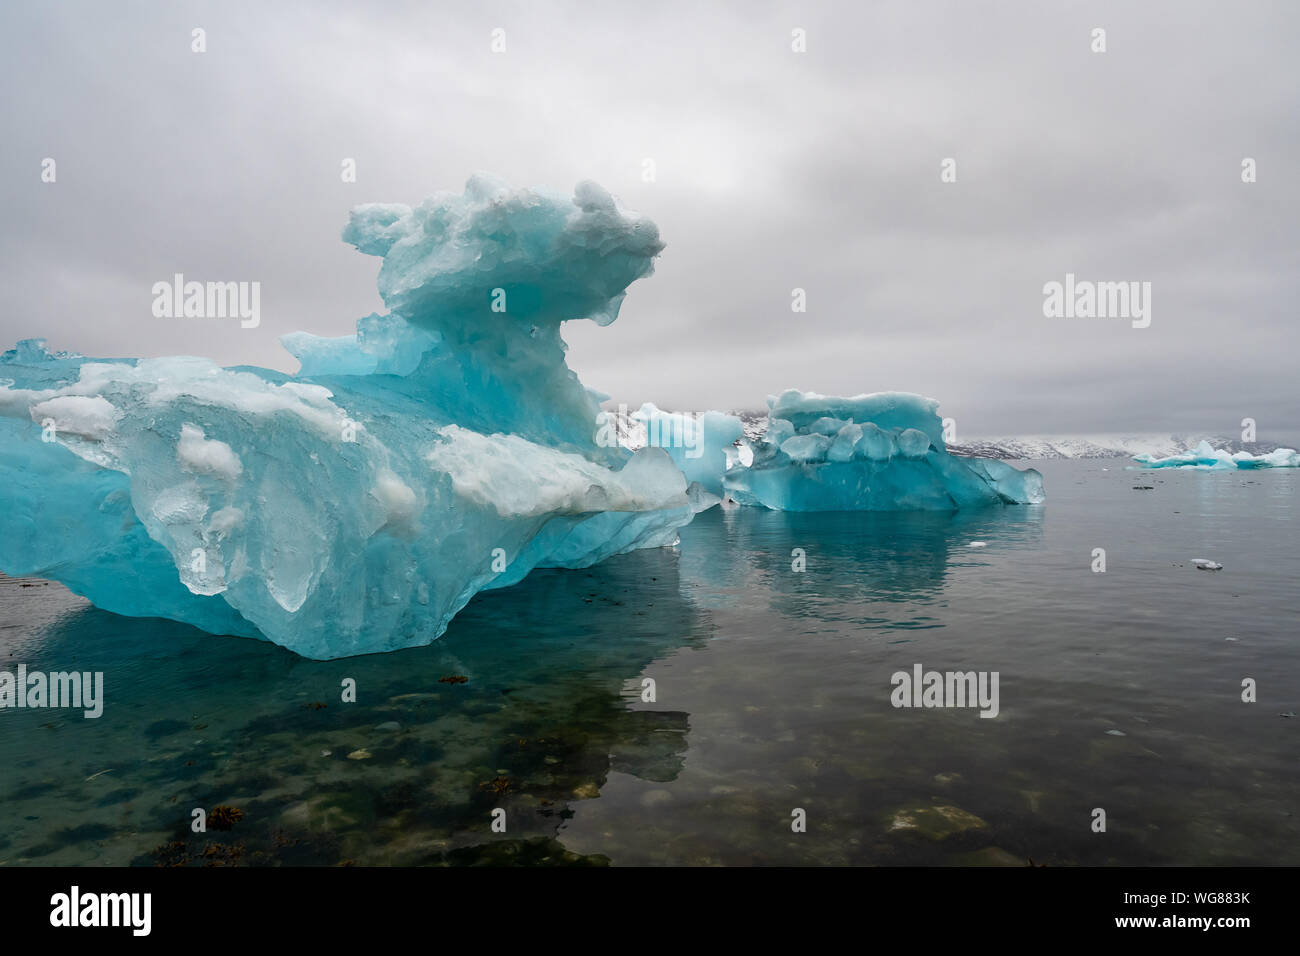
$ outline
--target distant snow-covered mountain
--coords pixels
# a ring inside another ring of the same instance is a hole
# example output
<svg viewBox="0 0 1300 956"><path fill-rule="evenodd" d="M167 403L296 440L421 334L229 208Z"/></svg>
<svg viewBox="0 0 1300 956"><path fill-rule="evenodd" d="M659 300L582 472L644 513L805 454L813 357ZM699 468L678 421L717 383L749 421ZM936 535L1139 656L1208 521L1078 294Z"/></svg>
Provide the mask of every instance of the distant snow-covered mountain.
<svg viewBox="0 0 1300 956"><path fill-rule="evenodd" d="M1012 460L1129 458L1139 454L1167 457L1193 450L1201 440L1208 440L1214 448L1264 454L1282 446L1265 440L1249 443L1223 436L1146 434L1142 435L1093 434L1069 436L1030 436L971 438L949 444L948 451L957 456ZM617 409L610 409L609 413L622 446L634 450L647 444L645 424L633 419L635 408L622 415ZM739 417L743 423L745 436L752 441L760 440L767 429L768 411L734 410L726 413Z"/></svg>
<svg viewBox="0 0 1300 956"><path fill-rule="evenodd" d="M1234 452L1244 450L1257 454L1269 452L1278 447L1275 443L1264 441L1249 443L1221 436L1209 437L1202 435L1084 435L1055 437L1029 436L969 439L950 444L948 450L957 456L975 456L1008 460L1029 459L1073 459L1128 458L1138 454L1148 454L1158 457L1168 457L1194 449L1201 440L1208 440L1214 447Z"/></svg>

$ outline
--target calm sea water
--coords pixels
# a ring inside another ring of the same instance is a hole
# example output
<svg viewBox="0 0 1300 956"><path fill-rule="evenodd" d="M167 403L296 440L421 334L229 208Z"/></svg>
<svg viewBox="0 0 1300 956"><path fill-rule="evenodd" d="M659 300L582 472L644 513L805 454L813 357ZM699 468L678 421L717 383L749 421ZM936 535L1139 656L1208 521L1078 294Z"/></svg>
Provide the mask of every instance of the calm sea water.
<svg viewBox="0 0 1300 956"><path fill-rule="evenodd" d="M263 642L209 636L170 622L121 618L92 608L56 584L0 578L0 669L104 671L105 716L48 710L0 710L0 864L405 864L490 862L656 864L1300 864L1300 717L1300 675L1296 472L1134 472L1115 461L1043 462L1047 504L960 514L786 514L739 508L710 510L683 531L680 547L620 556L587 571L539 571L515 588L479 595L433 647L326 663L310 662ZM1000 715L983 720L974 709L894 709L890 675L920 662L926 669L999 672ZM190 832L191 810L223 805L243 811L229 831ZM342 679L357 681L358 702L340 702ZM1243 678L1257 681L1257 703L1241 701ZM1106 573L1093 573L1093 548L1106 549ZM1199 556L1222 562L1221 572L1195 570ZM506 833L491 830L496 809L505 810ZM1093 832L1095 809L1106 811L1106 832ZM793 550L803 549L807 569L792 571ZM806 814L806 832L792 831L795 810ZM642 700L645 678L654 679L655 701Z"/></svg>

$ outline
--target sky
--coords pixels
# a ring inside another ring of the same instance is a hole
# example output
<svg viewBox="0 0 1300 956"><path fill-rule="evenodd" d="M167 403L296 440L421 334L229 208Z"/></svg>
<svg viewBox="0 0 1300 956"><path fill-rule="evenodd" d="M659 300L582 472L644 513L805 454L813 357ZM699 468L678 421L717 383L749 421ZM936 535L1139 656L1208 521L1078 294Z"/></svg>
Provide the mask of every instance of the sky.
<svg viewBox="0 0 1300 956"><path fill-rule="evenodd" d="M653 276L635 282L614 325L568 322L569 362L585 383L635 407L753 409L787 387L840 395L899 389L936 397L961 436L1114 433L1235 435L1250 416L1261 440L1300 441L1300 185L1300 5L1293 2L764 2L56 3L9 0L0 9L0 348L36 336L55 347L100 356L206 355L222 363L297 369L277 339L295 329L340 336L382 305L374 285L379 263L339 241L349 208L363 202L415 202L486 170L517 185L565 189L592 178L658 225L666 246ZM153 284L180 272L189 279L261 282L261 325L153 317ZM1150 326L1137 328L1126 318L1044 316L1044 285L1067 276L1099 282L1150 282ZM793 289L804 289L807 311L792 311ZM55 159L55 182L42 182L44 159ZM355 160L356 182L343 182L343 160ZM203 29L206 52L193 52L193 29ZM1254 160L1255 182L1242 182L1245 159Z"/></svg>

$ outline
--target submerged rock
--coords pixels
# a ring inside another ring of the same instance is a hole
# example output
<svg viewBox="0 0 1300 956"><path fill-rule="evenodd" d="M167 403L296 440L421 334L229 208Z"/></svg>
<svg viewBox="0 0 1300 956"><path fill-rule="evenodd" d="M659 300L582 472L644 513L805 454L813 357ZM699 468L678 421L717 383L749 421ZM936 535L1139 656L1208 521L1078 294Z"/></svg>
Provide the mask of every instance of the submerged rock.
<svg viewBox="0 0 1300 956"><path fill-rule="evenodd" d="M902 831L919 835L927 839L939 841L970 831L986 829L989 825L976 815L957 807L949 805L934 805L900 810L893 817L888 828L891 832Z"/></svg>
<svg viewBox="0 0 1300 956"><path fill-rule="evenodd" d="M952 860L956 865L976 867L1024 867L1029 865L1026 859L1021 858L999 847L992 846L959 855Z"/></svg>

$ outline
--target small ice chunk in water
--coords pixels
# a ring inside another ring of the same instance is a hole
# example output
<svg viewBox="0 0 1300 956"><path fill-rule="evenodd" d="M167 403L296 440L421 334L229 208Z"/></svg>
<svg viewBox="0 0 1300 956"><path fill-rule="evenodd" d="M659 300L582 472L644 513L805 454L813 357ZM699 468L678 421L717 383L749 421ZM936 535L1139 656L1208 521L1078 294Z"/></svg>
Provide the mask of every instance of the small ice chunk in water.
<svg viewBox="0 0 1300 956"><path fill-rule="evenodd" d="M968 543L968 547L973 548L983 548L987 546L987 543L983 541L972 541Z"/></svg>
<svg viewBox="0 0 1300 956"><path fill-rule="evenodd" d="M1192 564L1200 570L1216 571L1223 568L1222 564L1209 559L1199 558L1192 560Z"/></svg>

